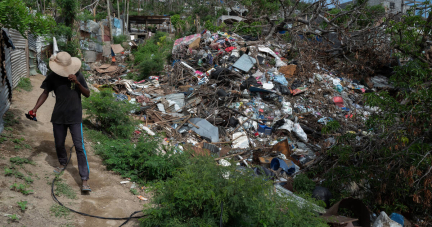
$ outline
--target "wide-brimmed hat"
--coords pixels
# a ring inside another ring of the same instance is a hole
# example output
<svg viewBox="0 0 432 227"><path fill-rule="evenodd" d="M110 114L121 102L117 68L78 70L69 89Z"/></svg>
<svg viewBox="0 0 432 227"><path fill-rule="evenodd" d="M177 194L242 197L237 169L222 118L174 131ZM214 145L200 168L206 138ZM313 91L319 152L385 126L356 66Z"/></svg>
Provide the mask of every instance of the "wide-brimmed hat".
<svg viewBox="0 0 432 227"><path fill-rule="evenodd" d="M56 55L54 55L50 58L49 65L50 69L55 73L63 77L67 77L71 74L76 74L79 70L82 64L80 59L71 56L69 53L65 52L60 52Z"/></svg>

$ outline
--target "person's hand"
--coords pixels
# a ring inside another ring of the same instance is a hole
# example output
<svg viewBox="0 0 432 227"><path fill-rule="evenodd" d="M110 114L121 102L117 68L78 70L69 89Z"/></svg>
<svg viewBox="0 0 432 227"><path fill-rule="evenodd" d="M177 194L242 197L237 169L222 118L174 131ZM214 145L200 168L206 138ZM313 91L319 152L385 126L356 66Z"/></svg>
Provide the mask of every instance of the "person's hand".
<svg viewBox="0 0 432 227"><path fill-rule="evenodd" d="M80 84L76 77L76 75L70 74L68 77L68 79L72 82L76 84Z"/></svg>
<svg viewBox="0 0 432 227"><path fill-rule="evenodd" d="M31 113L36 114L37 110L35 107L34 109L33 109L30 111L28 112Z"/></svg>

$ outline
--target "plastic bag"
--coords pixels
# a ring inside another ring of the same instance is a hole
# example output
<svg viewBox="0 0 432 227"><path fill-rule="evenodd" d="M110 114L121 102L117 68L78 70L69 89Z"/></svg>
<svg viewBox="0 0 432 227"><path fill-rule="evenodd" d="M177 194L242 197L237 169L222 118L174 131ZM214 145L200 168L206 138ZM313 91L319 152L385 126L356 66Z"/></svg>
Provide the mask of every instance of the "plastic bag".
<svg viewBox="0 0 432 227"><path fill-rule="evenodd" d="M291 115L292 113L291 103L289 102L282 102L282 111L284 114L288 114Z"/></svg>
<svg viewBox="0 0 432 227"><path fill-rule="evenodd" d="M276 82L280 82L279 83L285 86L288 86L288 82L284 76L280 75L276 75L274 78L275 83Z"/></svg>
<svg viewBox="0 0 432 227"><path fill-rule="evenodd" d="M293 130L297 137L303 142L307 142L308 140L306 133L305 133L299 124L300 123L296 123L294 124L294 128Z"/></svg>

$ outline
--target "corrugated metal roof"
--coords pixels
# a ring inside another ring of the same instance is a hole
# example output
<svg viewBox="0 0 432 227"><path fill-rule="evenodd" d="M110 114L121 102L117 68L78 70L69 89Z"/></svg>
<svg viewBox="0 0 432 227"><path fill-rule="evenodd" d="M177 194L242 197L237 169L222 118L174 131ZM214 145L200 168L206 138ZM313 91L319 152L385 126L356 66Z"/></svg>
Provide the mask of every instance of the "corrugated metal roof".
<svg viewBox="0 0 432 227"><path fill-rule="evenodd" d="M9 34L11 37L13 41L15 47L18 48L25 49L27 44L27 39L24 38L18 31L13 29L9 29Z"/></svg>

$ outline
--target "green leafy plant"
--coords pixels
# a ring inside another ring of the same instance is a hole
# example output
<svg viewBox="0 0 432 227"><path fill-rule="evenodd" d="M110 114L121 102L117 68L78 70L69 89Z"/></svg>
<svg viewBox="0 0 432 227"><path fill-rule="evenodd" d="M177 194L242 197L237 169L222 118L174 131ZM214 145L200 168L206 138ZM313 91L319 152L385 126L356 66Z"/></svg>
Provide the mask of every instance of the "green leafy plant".
<svg viewBox="0 0 432 227"><path fill-rule="evenodd" d="M12 164L22 166L24 164L29 164L34 165L36 164L32 161L26 158L22 158L18 156L10 158L10 161Z"/></svg>
<svg viewBox="0 0 432 227"><path fill-rule="evenodd" d="M17 203L19 207L20 207L22 211L25 211L27 207L27 203L29 202L26 201L21 201L17 202Z"/></svg>
<svg viewBox="0 0 432 227"><path fill-rule="evenodd" d="M273 183L260 177L253 177L253 171L246 169L237 172L235 165L228 167L215 165L213 157L199 157L189 159L188 165L176 172L172 178L156 183L153 189L155 194L154 200L155 204L142 211L148 216L142 220L142 226L218 226L221 217L224 226L326 226L324 222L313 212L308 205L301 207L273 192ZM224 209L221 215L221 205Z"/></svg>
<svg viewBox="0 0 432 227"><path fill-rule="evenodd" d="M294 178L293 185L294 190L298 193L302 193L311 194L315 187L315 183L304 174L299 174Z"/></svg>
<svg viewBox="0 0 432 227"><path fill-rule="evenodd" d="M32 85L30 79L26 77L22 77L24 78L21 78L17 86L18 89L22 89L26 91L31 91L33 86Z"/></svg>
<svg viewBox="0 0 432 227"><path fill-rule="evenodd" d="M19 217L15 214L7 216L14 222L18 222L19 221Z"/></svg>
<svg viewBox="0 0 432 227"><path fill-rule="evenodd" d="M17 150L21 149L21 146L17 145L16 146L15 144L14 149Z"/></svg>
<svg viewBox="0 0 432 227"><path fill-rule="evenodd" d="M10 188L10 189L15 191L20 192L24 195L26 195L30 194L34 192L33 190L27 190L28 186L24 184L22 184L14 183Z"/></svg>
<svg viewBox="0 0 432 227"><path fill-rule="evenodd" d="M0 2L0 12L2 12L0 16L0 23L2 27L15 29L19 31L26 38L26 32L29 31L33 34L38 35L48 34L55 26L55 22L52 17L47 15L43 15L39 12L31 13L29 8L25 4L22 0L4 0Z"/></svg>
<svg viewBox="0 0 432 227"><path fill-rule="evenodd" d="M8 141L7 138L3 137L0 137L0 144L5 143L3 142Z"/></svg>
<svg viewBox="0 0 432 227"><path fill-rule="evenodd" d="M70 214L70 210L65 207L58 204L55 204L51 206L50 209L51 214L55 216L56 217L62 217L67 218Z"/></svg>
<svg viewBox="0 0 432 227"><path fill-rule="evenodd" d="M19 179L24 179L25 175L14 168L16 167L11 167L10 169L7 167L5 167L5 176L12 176L12 175Z"/></svg>
<svg viewBox="0 0 432 227"><path fill-rule="evenodd" d="M365 106L375 107L376 111L366 120L365 129L371 135L361 136L348 133L336 138L336 145L327 151L322 162L327 164L312 167L320 179L326 179L323 184L332 191L332 195L341 195L346 196L361 195L372 210L376 211L383 210L387 212L399 211L408 212L412 215L425 216L432 212L432 173L431 169L432 161L431 117L432 107L432 95L430 91L432 78L432 64L425 59L428 46L426 41L431 33L432 23L432 14L429 13L426 20L415 13L416 8L402 16L401 20L391 21L387 31L392 42L393 47L398 50L396 56L411 59L403 65L394 67L390 81L395 88L393 93L386 90L365 94ZM347 185L355 184L359 186L359 190L355 192L347 192Z"/></svg>
<svg viewBox="0 0 432 227"><path fill-rule="evenodd" d="M137 189L133 188L131 188L130 191L133 195L139 195L139 193Z"/></svg>
<svg viewBox="0 0 432 227"><path fill-rule="evenodd" d="M328 134L333 133L340 129L340 127L341 127L339 122L335 120L333 120L329 121L323 128L322 126L321 132L324 134Z"/></svg>
<svg viewBox="0 0 432 227"><path fill-rule="evenodd" d="M13 175L14 171L13 170L6 167L5 166L4 172L5 170L5 176L9 176Z"/></svg>
<svg viewBox="0 0 432 227"><path fill-rule="evenodd" d="M237 32L241 34L244 34L256 36L260 35L262 32L262 28L259 26L263 24L262 23L258 21L253 22L249 24L245 22L241 21L239 22L234 24L234 28L235 27Z"/></svg>
<svg viewBox="0 0 432 227"><path fill-rule="evenodd" d="M128 114L132 111L137 110L138 106L127 101L117 101L110 90L104 90L99 93L96 93L91 96L83 101L83 108L86 109L86 113L90 118L95 119L100 128L113 135L119 138L129 138L132 134L134 130L135 126L134 122Z"/></svg>
<svg viewBox="0 0 432 227"><path fill-rule="evenodd" d="M34 182L34 181L29 175L28 177L24 177L24 180L27 181L25 182L29 184Z"/></svg>

